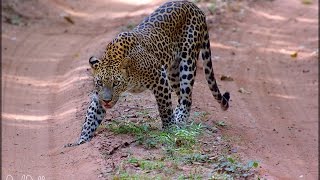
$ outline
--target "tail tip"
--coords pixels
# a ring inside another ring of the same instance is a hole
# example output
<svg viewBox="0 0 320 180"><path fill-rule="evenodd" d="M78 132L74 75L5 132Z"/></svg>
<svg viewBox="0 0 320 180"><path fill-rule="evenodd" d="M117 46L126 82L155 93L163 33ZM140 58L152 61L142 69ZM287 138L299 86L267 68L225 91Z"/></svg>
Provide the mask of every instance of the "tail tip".
<svg viewBox="0 0 320 180"><path fill-rule="evenodd" d="M229 92L225 92L223 95L224 99L225 98L228 102L230 98L230 93Z"/></svg>
<svg viewBox="0 0 320 180"><path fill-rule="evenodd" d="M223 95L221 106L221 108L225 111L229 108L229 104L230 94L229 92L225 92Z"/></svg>

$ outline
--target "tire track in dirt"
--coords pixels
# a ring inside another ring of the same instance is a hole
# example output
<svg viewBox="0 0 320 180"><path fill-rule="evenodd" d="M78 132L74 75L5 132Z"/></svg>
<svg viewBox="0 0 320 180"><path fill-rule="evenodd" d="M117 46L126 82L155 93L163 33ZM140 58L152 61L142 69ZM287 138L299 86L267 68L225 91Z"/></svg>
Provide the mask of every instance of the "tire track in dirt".
<svg viewBox="0 0 320 180"><path fill-rule="evenodd" d="M262 168L261 173L266 179L318 179L317 147L318 114L317 98L318 94L316 90L318 85L318 61L314 53L318 48L318 32L317 9L318 1L311 5L304 5L299 0L285 1L276 0L268 2L258 2L245 9L246 13L245 18L234 17L228 24L222 26L223 32L215 30L217 39L213 43L213 51L218 56L223 58L216 60L217 71L234 77L234 83L221 82L223 89L231 90L231 110L225 113L217 112L216 118L227 116L227 123L231 126L224 135L234 138L234 143L240 145L239 150L248 159L260 160ZM251 92L250 94L242 94L237 91L242 87ZM293 51L298 51L298 57L293 59L290 55Z"/></svg>
<svg viewBox="0 0 320 180"><path fill-rule="evenodd" d="M4 44L7 50L3 50L4 54L3 61L3 79L4 83L3 90L3 134L4 140L3 145L3 156L4 164L3 178L9 175L19 179L24 175L30 175L34 180L38 176L44 176L48 179L62 179L66 178L77 179L93 179L97 178L97 174L91 173L97 170L96 160L89 161L85 160L94 156L94 150L88 146L68 153L68 155L63 155L65 150L62 148L63 144L75 139L81 128L82 118L74 116L79 109L77 104L88 101L84 91L79 91L85 80L90 77L86 73L86 61L80 61L76 59L84 59L88 50L88 46L99 37L93 38L89 36L68 34L58 34L51 36L43 35L43 31L36 29L22 30L13 28L7 31L7 37L15 37L15 42L10 42L10 38L4 38ZM73 130L65 127L72 127L71 119L77 119L77 128ZM70 173L65 174L63 169L68 169ZM74 138L64 138L70 136ZM90 173L85 173L89 171L93 171ZM92 85L87 82L88 86Z"/></svg>
<svg viewBox="0 0 320 180"><path fill-rule="evenodd" d="M64 141L63 136L68 136L68 132L64 132L63 126L66 120L75 119L74 115L77 109L74 106L75 95L71 93L78 90L79 82L77 83L81 78L76 76L82 75L77 72L74 80L64 76L73 66L80 66L74 61L66 61L67 58L58 54L67 54L81 48L79 41L88 41L86 37L73 41L58 38L54 36L50 37L42 36L40 31L30 29L25 38L23 33L17 32L16 36L17 42L16 50L11 53L5 53L3 64L4 70L3 103L3 132L4 142L3 154L4 176L11 175L15 178L19 178L25 175L29 175L34 178L41 176L57 179L64 176L62 164L64 157L56 157L62 150L62 145ZM3 42L8 50L13 49L7 42ZM56 48L61 48L62 44L72 45L61 50ZM11 62L8 68L5 66L7 61ZM62 99L68 99L72 101L66 102ZM67 87L71 83L74 87ZM66 86L68 91L63 90ZM25 39L20 42L19 39ZM78 44L79 48L74 45ZM72 172L70 175L74 176Z"/></svg>
<svg viewBox="0 0 320 180"><path fill-rule="evenodd" d="M92 6L87 6L86 2L71 4L67 2L50 1L45 4L31 1L26 8L22 2L21 4L27 15L31 5L38 7L42 6L46 9L50 9L47 19L42 17L37 22L31 21L28 26L14 26L4 23L2 37L3 41L2 78L3 83L2 90L2 104L3 110L2 115L3 139L2 144L3 168L2 179L10 178L19 179L27 176L33 179L43 176L47 179L98 179L99 169L102 160L97 148L93 148L94 140L77 148L63 148L63 145L76 140L80 132L89 92L92 84L88 70L87 59L92 55L101 53L106 42L110 41L125 23L119 18L125 16L133 18L148 10L147 5L127 5L127 9L117 18L113 19L117 12L109 15L110 11L105 11L103 7L108 9L121 7L126 4L115 2L109 5L102 2L97 2ZM76 26L69 25L57 12L64 14L72 14L75 20ZM130 14L134 11L139 12Z"/></svg>

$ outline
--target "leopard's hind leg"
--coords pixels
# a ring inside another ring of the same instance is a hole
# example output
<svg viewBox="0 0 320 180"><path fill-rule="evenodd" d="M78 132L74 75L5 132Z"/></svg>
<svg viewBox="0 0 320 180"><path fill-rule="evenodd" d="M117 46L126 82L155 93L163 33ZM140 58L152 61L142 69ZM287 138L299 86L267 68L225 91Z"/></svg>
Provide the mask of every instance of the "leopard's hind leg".
<svg viewBox="0 0 320 180"><path fill-rule="evenodd" d="M174 79L175 84L180 83L175 86L175 91L179 93L177 93L179 99L178 104L174 112L175 121L177 125L182 126L186 124L190 115L190 113L192 102L192 92L195 78L196 74L196 62L198 58L200 51L200 42L197 40L200 35L194 28L193 26L185 26L183 33L182 37L183 42L181 47L179 47L178 58L177 56L176 61L179 65L178 68L175 68L176 72L172 72L169 74L175 74Z"/></svg>

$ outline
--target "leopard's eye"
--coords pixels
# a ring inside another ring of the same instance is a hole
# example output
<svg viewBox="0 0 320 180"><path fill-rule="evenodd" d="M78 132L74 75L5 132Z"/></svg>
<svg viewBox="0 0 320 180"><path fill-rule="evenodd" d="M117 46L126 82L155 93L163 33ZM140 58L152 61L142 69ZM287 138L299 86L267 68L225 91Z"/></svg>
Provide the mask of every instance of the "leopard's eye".
<svg viewBox="0 0 320 180"><path fill-rule="evenodd" d="M115 87L119 85L119 81L116 81L116 79L113 83L113 87Z"/></svg>
<svg viewBox="0 0 320 180"><path fill-rule="evenodd" d="M97 80L96 82L96 86L99 86L97 87L102 86L102 81L101 80Z"/></svg>

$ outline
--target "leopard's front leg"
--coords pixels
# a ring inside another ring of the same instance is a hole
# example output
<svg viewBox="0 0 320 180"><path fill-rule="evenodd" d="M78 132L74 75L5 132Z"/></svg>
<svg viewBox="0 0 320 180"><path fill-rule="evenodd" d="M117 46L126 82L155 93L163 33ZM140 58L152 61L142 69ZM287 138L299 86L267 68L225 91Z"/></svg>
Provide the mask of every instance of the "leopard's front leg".
<svg viewBox="0 0 320 180"><path fill-rule="evenodd" d="M81 134L79 140L75 143L70 143L64 146L67 147L76 146L89 141L91 140L93 136L95 131L101 123L103 119L105 116L106 112L102 106L101 105L96 92L94 92L91 96L91 101L86 113L85 121L83 124Z"/></svg>

